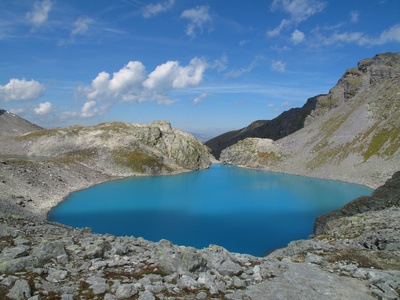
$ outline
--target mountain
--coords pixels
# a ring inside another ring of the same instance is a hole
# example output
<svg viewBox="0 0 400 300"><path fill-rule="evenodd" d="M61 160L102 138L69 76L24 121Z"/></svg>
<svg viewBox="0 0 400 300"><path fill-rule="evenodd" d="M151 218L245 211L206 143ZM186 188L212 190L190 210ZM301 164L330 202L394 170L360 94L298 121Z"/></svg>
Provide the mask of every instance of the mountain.
<svg viewBox="0 0 400 300"><path fill-rule="evenodd" d="M257 120L246 127L238 130L228 132L218 136L204 143L212 149L212 154L218 159L222 150L246 138L250 137L267 138L275 140L282 138L304 127L305 120L316 107L318 96L309 99L303 107L299 108L294 108L284 112L274 119L272 120Z"/></svg>
<svg viewBox="0 0 400 300"><path fill-rule="evenodd" d="M302 111L291 110L298 120L303 120L298 123L304 127L271 143L276 147L272 150L265 151L257 139L248 138L223 150L220 157L221 162L225 163L274 171L323 178L327 178L364 184L372 187L376 187L384 183L400 167L400 53L383 53L371 58L361 60L356 68L348 69L335 86L325 95L319 95L308 100ZM271 121L281 125L276 131L279 137L279 132L290 132L293 128L284 126L283 115Z"/></svg>
<svg viewBox="0 0 400 300"><path fill-rule="evenodd" d="M28 121L6 110L0 109L0 136L15 136L43 129L43 128Z"/></svg>

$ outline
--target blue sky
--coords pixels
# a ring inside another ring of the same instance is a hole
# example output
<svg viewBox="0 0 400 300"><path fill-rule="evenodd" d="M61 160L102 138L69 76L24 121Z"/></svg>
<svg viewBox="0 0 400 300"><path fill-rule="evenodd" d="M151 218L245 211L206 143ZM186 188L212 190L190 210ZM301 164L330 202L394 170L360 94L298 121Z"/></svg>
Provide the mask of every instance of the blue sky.
<svg viewBox="0 0 400 300"><path fill-rule="evenodd" d="M47 0L39 1L17 0L1 0L0 8L0 106L46 128L79 124L91 125L107 121L121 121L146 124L154 120L165 120L186 131L206 134L213 136L229 130L241 128L258 119L272 119L285 110L303 105L309 97L328 92L348 68L355 67L358 61L382 52L398 52L400 48L400 0L271 0L267 1L223 0L169 0L153 1L131 0L93 0L77 1Z"/></svg>

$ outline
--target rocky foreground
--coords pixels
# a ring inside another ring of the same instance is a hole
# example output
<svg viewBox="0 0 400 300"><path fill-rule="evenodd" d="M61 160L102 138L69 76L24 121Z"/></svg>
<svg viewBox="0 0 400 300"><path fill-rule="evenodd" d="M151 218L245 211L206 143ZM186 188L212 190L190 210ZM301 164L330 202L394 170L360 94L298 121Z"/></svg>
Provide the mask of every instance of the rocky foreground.
<svg viewBox="0 0 400 300"><path fill-rule="evenodd" d="M341 218L329 218L320 226L324 233L307 240L295 241L263 258L229 252L221 247L213 245L201 250L189 247L178 246L164 240L155 243L134 237L120 237L92 233L89 228L78 229L44 221L34 217L23 217L5 213L0 218L0 299L238 299L399 299L400 289L400 210L399 206L400 192L400 174L396 174L379 192L364 198L364 203L373 203L384 194L388 195L379 209L346 216L343 211Z"/></svg>

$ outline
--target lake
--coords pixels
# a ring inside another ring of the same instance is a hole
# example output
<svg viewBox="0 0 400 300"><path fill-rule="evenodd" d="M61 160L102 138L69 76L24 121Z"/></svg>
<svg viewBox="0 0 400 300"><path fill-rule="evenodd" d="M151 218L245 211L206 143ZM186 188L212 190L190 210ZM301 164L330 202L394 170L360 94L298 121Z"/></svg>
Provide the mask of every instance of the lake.
<svg viewBox="0 0 400 300"><path fill-rule="evenodd" d="M316 217L332 211L362 195L370 195L373 190L360 185L242 168L216 164L205 170L170 176L136 177L107 182L72 194L49 213L48 220L76 227L91 227L95 233L108 233L119 236L130 236L141 237L156 242L162 239L171 240L174 244L201 248L207 247L211 244L217 244L232 252L246 253L257 256L263 256L275 249L286 246L290 241L307 238L313 231L313 225Z"/></svg>

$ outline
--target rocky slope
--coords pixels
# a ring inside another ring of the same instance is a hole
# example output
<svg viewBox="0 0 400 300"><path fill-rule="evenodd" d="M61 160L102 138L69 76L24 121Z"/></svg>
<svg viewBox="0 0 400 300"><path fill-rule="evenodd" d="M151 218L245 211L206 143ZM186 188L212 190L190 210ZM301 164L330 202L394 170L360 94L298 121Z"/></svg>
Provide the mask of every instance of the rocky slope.
<svg viewBox="0 0 400 300"><path fill-rule="evenodd" d="M208 148L191 135L171 126L167 121L156 121L146 125L115 122L104 123L94 126L73 126L69 128L60 128L36 131L23 135L10 137L6 136L0 137L0 207L4 211L19 211L28 212L37 216L45 217L47 212L71 192L105 181L126 176L167 175L208 168L211 164L213 159Z"/></svg>
<svg viewBox="0 0 400 300"><path fill-rule="evenodd" d="M0 136L16 136L43 129L43 128L28 121L12 113L2 109L0 109Z"/></svg>
<svg viewBox="0 0 400 300"><path fill-rule="evenodd" d="M229 252L223 248L213 245L203 249L179 246L165 240L154 243L141 238L94 234L88 228L78 229L48 222L35 218L4 214L0 215L0 299L194 299L366 299L398 299L400 291L400 240L398 234L400 229L399 206L387 206L383 209L327 221L324 234L308 240L295 241L263 258ZM400 193L398 176L387 184Z"/></svg>
<svg viewBox="0 0 400 300"><path fill-rule="evenodd" d="M316 96L312 101L316 101L315 107L305 119L304 128L272 143L279 150L272 152L260 150L258 141L250 138L246 140L247 150L241 150L242 144L233 145L221 153L221 162L274 171L307 176L347 181L367 185L375 188L385 182L397 169L400 163L400 53L379 54L372 58L360 61L357 68L349 69L327 95ZM258 152L259 159L255 160L248 157L253 157Z"/></svg>

